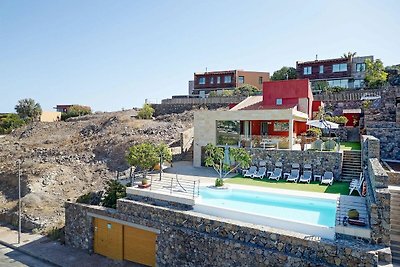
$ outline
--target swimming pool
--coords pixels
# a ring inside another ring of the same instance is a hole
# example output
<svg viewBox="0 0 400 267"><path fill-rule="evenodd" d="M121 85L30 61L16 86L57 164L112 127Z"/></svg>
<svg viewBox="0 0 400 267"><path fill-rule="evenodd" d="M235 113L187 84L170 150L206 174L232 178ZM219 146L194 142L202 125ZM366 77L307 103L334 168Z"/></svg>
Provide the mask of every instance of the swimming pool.
<svg viewBox="0 0 400 267"><path fill-rule="evenodd" d="M211 215L234 219L256 224L260 224L326 238L334 239L335 233L335 227L337 200L336 195L327 199L293 194L282 194L275 191L260 191L246 190L234 188L224 190L205 187L202 187L200 191L200 198L196 200L194 210L200 212Z"/></svg>

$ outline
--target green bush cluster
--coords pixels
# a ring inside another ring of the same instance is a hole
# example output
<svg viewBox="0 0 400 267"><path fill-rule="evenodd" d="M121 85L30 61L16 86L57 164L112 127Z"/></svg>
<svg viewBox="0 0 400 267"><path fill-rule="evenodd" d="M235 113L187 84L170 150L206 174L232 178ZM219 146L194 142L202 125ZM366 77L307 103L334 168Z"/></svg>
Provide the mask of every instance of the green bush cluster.
<svg viewBox="0 0 400 267"><path fill-rule="evenodd" d="M215 181L215 187L220 187L224 185L224 182L222 178L217 178Z"/></svg>
<svg viewBox="0 0 400 267"><path fill-rule="evenodd" d="M112 208L116 208L117 199L124 198L126 195L126 187L117 181L115 180L111 180L107 181L107 187L105 192L105 196L102 202L102 205L106 207Z"/></svg>
<svg viewBox="0 0 400 267"><path fill-rule="evenodd" d="M22 126L26 124L26 121L22 119L19 115L15 114L7 114L5 117L1 118L0 119L0 134L8 134L13 131L13 130Z"/></svg>
<svg viewBox="0 0 400 267"><path fill-rule="evenodd" d="M325 120L339 124L345 125L348 121L348 118L344 116L325 116Z"/></svg>
<svg viewBox="0 0 400 267"><path fill-rule="evenodd" d="M307 132L306 132L308 136L318 137L322 136L322 132L321 129L317 128L313 128L315 127L308 129Z"/></svg>
<svg viewBox="0 0 400 267"><path fill-rule="evenodd" d="M151 119L155 111L153 107L152 106L148 104L144 104L142 108L139 111L137 117L140 119Z"/></svg>

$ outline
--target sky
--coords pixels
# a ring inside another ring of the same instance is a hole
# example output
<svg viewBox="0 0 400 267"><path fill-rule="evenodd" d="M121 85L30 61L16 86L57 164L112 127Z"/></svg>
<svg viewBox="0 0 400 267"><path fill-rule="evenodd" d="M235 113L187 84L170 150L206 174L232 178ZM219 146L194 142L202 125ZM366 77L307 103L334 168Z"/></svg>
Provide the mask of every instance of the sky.
<svg viewBox="0 0 400 267"><path fill-rule="evenodd" d="M193 73L199 71L237 69L273 72L283 66L295 66L296 61L314 60L317 53L319 59L339 57L349 51L362 55L373 55L383 61L385 65L400 64L400 37L398 33L400 22L400 0L375 1L347 0L325 1L321 0L293 1L282 0L278 1L192 0L47 0L0 0L0 112L13 112L18 99L32 98L39 102L44 110L50 111L56 104L79 104L91 106L94 111L112 111L142 106L146 98L154 102L174 95L187 94L188 81L193 79Z"/></svg>

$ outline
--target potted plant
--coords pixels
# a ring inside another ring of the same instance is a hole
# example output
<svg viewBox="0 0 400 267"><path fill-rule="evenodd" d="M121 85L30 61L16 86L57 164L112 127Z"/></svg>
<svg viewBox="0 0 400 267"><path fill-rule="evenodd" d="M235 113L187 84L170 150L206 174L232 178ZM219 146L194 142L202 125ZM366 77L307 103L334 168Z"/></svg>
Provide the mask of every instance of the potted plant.
<svg viewBox="0 0 400 267"><path fill-rule="evenodd" d="M139 184L139 188L147 188L151 186L151 185L148 180L147 178L143 178L141 182L141 184Z"/></svg>

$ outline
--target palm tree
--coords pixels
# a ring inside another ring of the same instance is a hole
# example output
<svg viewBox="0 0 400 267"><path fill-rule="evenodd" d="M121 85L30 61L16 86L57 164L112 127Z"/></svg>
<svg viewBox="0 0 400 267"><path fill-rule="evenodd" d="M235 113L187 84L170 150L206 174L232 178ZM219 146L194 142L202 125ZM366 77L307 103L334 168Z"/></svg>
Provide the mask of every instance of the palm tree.
<svg viewBox="0 0 400 267"><path fill-rule="evenodd" d="M343 54L342 58L347 59L349 61L351 61L353 57L358 53L356 52L349 52L351 51L348 52Z"/></svg>
<svg viewBox="0 0 400 267"><path fill-rule="evenodd" d="M35 100L34 100L30 98L26 99L23 99L18 101L18 103L15 107L15 109L19 116L23 119L34 120L38 120L40 116L42 113L42 109L39 103L35 102Z"/></svg>

